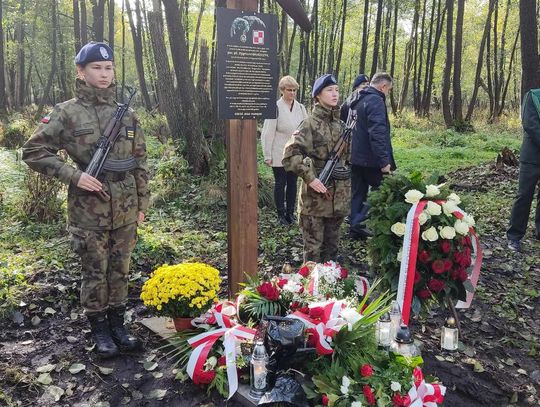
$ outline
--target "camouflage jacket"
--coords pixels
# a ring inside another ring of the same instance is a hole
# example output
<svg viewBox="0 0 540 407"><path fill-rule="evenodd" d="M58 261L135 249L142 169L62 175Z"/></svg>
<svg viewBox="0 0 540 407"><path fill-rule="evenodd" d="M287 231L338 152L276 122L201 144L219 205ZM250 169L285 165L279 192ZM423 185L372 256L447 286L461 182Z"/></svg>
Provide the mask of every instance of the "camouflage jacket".
<svg viewBox="0 0 540 407"><path fill-rule="evenodd" d="M282 162L286 170L296 173L302 180L300 202L300 214L324 217L332 217L345 216L349 213L351 186L350 179L341 181L332 180L328 189L334 198L330 200L325 199L322 194L316 192L307 185L315 180L324 166L329 154L338 140L343 129L343 125L339 118L339 108L329 110L317 103L311 113L299 126L285 146ZM350 146L346 151L345 158L347 162L350 158Z"/></svg>
<svg viewBox="0 0 540 407"><path fill-rule="evenodd" d="M56 105L51 113L43 119L23 148L23 160L34 170L44 174L53 176L69 186L68 193L68 225L91 230L112 230L137 221L138 211L145 212L149 204L148 174L146 163L146 147L144 137L133 111L129 111L124 117L119 137L110 152L108 158L116 160L134 157L139 167L126 173L105 173L102 182L104 191L111 195L111 200L106 202L93 193L76 187L82 173L91 159L97 142L118 107L114 101L115 87L100 89L88 86L85 82L77 80L75 98ZM65 150L76 166L71 165L56 154L60 150Z"/></svg>

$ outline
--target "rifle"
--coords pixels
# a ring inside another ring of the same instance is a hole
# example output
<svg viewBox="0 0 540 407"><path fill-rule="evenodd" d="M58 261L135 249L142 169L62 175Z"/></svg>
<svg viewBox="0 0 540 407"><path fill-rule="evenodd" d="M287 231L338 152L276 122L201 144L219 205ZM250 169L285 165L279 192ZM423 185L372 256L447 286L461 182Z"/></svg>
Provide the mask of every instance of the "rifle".
<svg viewBox="0 0 540 407"><path fill-rule="evenodd" d="M136 92L134 89L129 96L128 102L123 104L118 104L117 109L115 113L109 122L103 134L99 139L97 143L96 148L90 161L86 168L85 172L95 178L99 177L112 147L115 143L119 135L119 131L122 124L123 117L128 110L132 99ZM103 191L98 191L97 194L103 201L110 201L110 195Z"/></svg>
<svg viewBox="0 0 540 407"><path fill-rule="evenodd" d="M352 131L357 122L357 118L356 114L351 114L345 128L330 154L323 168L318 177L321 182L327 187L328 187L334 171L344 153L346 148L350 143ZM331 195L327 192L325 195L325 199L330 199Z"/></svg>

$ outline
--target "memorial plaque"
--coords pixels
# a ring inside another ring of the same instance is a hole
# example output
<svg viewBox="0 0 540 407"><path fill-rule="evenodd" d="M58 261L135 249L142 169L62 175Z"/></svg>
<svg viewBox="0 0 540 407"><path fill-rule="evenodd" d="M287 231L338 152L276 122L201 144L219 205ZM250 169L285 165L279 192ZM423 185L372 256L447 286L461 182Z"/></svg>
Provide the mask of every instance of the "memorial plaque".
<svg viewBox="0 0 540 407"><path fill-rule="evenodd" d="M276 93L278 80L277 37L277 19L275 15L235 9L228 9L219 7L217 11L217 68L218 116L222 119L259 119L276 118Z"/></svg>

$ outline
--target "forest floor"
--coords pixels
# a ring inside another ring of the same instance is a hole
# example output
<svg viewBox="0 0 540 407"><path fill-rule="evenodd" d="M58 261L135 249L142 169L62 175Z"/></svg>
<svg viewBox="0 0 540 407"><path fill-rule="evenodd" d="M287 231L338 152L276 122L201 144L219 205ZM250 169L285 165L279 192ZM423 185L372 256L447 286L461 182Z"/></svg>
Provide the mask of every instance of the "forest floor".
<svg viewBox="0 0 540 407"><path fill-rule="evenodd" d="M72 406L76 407L157 406L237 406L235 402L226 403L215 393L207 394L205 390L190 383L175 379L174 361L163 357L162 341L136 322L149 315L138 297L144 277L160 262L183 261L197 258L226 271L226 211L223 202L211 211L194 212L186 206L157 206L150 212L145 226L141 228L139 241L134 257L130 291L128 319L131 329L144 343L142 351L106 361L96 360L90 343L88 326L78 302L79 269L76 257L70 253L68 237L61 222L51 225L28 224L0 212L0 271L6 273L15 267L25 271L26 279L18 290L6 291L17 300L13 307L4 312L0 334L0 406ZM415 337L422 342L426 373L439 377L447 388L445 406L457 407L540 406L540 242L535 240L530 229L523 243L523 253L510 253L506 247L505 229L513 196L516 190L517 168L496 169L494 165L486 164L461 170L447 175L452 186L462 197L469 212L475 215L484 254L484 262L477 292L471 308L460 312L463 335L461 350L453 353L442 353L439 348L439 331L447 314L436 308L429 317L414 320L412 326ZM260 249L259 270L268 273L279 273L284 262L300 266L301 238L297 227L277 226L273 210L260 210L259 221ZM365 244L344 238L341 247L344 264L363 273L368 273ZM191 199L194 191L188 191L177 199Z"/></svg>

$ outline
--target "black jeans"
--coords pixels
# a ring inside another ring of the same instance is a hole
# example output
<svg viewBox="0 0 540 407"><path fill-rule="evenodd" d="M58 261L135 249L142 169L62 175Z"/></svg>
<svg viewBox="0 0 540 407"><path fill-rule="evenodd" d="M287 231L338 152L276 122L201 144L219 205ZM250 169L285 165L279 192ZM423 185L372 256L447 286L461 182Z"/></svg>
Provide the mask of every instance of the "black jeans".
<svg viewBox="0 0 540 407"><path fill-rule="evenodd" d="M518 192L513 204L511 215L509 228L507 231L507 238L510 240L521 240L525 234L532 204L534 197L535 191L540 182L540 165L524 163L520 163L520 167L518 188ZM540 188L537 193L537 202L535 218L536 234L540 234Z"/></svg>
<svg viewBox="0 0 540 407"><path fill-rule="evenodd" d="M274 192L274 199L277 211L283 214L286 212L292 214L295 209L295 205L297 190L297 176L294 172L287 171L282 167L272 167L275 181Z"/></svg>
<svg viewBox="0 0 540 407"><path fill-rule="evenodd" d="M378 188L382 182L383 174L379 168L365 167L352 165L351 183L352 189L350 223L351 227L361 223L366 219L368 207L365 202L367 197L370 186L373 191Z"/></svg>

